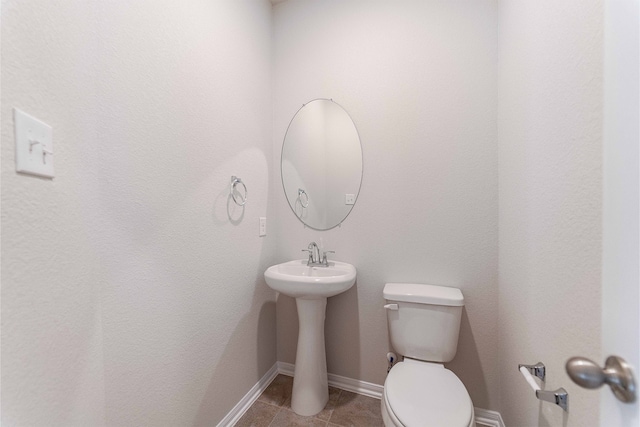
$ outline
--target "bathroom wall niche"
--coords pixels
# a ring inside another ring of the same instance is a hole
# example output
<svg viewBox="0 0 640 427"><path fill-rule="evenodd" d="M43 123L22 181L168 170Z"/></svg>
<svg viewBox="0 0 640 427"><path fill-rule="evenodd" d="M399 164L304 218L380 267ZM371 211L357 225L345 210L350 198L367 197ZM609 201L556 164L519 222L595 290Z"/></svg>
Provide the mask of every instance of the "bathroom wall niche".
<svg viewBox="0 0 640 427"><path fill-rule="evenodd" d="M361 141L354 123L345 109L331 99L315 99L301 106L289 124L283 143L281 159L281 172L283 188L290 207L296 216L308 227L318 230L328 230L341 224L349 214L355 204L361 187L363 164Z"/></svg>

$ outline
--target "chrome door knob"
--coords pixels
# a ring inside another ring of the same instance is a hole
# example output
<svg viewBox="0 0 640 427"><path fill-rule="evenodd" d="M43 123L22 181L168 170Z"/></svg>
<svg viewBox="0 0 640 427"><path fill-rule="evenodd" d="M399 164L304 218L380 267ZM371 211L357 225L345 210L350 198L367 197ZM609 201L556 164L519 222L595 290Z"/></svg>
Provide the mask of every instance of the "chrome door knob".
<svg viewBox="0 0 640 427"><path fill-rule="evenodd" d="M636 387L633 373L629 365L622 359L616 356L609 356L606 361L604 368L600 368L596 363L588 359L580 357L573 357L568 360L566 364L566 370L570 378L577 384L582 387L590 389L598 388L606 383L610 386L615 396L623 402L628 403L634 402L636 398Z"/></svg>

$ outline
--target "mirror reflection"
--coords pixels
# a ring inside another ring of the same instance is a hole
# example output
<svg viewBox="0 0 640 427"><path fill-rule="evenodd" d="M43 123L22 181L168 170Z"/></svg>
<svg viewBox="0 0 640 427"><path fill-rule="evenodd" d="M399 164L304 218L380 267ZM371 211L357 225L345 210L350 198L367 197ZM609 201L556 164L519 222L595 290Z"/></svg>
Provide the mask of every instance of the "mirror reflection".
<svg viewBox="0 0 640 427"><path fill-rule="evenodd" d="M283 186L288 202L296 216L306 225L316 230L327 230L341 224L351 211L357 199L361 184L363 163L360 139L355 125L347 112L338 103L328 99L316 99L304 105L294 116L287 130L282 148L281 169Z"/></svg>

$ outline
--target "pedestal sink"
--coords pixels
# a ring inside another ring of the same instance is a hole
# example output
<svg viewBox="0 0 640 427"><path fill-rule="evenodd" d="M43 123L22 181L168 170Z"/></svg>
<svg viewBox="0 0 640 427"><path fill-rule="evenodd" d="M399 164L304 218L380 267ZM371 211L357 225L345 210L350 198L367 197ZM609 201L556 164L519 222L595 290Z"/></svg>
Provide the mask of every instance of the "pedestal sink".
<svg viewBox="0 0 640 427"><path fill-rule="evenodd" d="M328 385L324 333L324 326L327 298L343 292L352 287L356 278L356 270L353 265L340 262L329 262L327 266L307 266L307 260L296 260L269 267L264 273L267 284L273 289L296 299L299 322L299 329L292 398L291 407L297 414L305 416L315 415L324 408L328 400Z"/></svg>

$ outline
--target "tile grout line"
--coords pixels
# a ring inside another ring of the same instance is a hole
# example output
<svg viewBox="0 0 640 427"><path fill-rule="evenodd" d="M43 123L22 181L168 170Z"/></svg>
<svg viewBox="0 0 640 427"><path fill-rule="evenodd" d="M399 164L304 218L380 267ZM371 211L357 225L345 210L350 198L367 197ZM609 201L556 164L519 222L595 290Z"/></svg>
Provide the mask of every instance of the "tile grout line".
<svg viewBox="0 0 640 427"><path fill-rule="evenodd" d="M328 417L326 426L328 427L334 412L336 408L337 403L340 401L340 398L343 390L338 388L339 392L335 402L334 408L330 411L329 418Z"/></svg>
<svg viewBox="0 0 640 427"><path fill-rule="evenodd" d="M254 404L258 402L269 405L270 406L278 407L279 408L283 408L283 406L282 405L278 405L273 403L259 400L256 400L254 403ZM252 405L253 407L253 404Z"/></svg>
<svg viewBox="0 0 640 427"><path fill-rule="evenodd" d="M283 407L281 405L280 408L274 415L271 421L268 426L269 427L271 427L276 419L278 414L283 410Z"/></svg>

